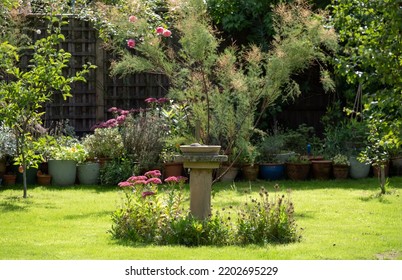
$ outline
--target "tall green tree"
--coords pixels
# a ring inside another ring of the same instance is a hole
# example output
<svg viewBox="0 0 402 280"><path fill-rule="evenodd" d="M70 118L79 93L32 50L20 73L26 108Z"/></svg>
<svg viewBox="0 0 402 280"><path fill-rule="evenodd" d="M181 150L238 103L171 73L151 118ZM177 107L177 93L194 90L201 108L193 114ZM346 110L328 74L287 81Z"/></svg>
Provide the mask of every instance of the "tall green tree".
<svg viewBox="0 0 402 280"><path fill-rule="evenodd" d="M333 0L332 10L334 26L338 32L341 46L340 51L336 58L336 68L338 73L346 77L347 82L353 85L362 85L364 99L364 114L369 124L370 133L368 147L362 155L364 159L382 166L382 175L381 192L385 193L384 167L383 162L388 158L390 150L397 149L401 144L402 116L402 66L402 0Z"/></svg>

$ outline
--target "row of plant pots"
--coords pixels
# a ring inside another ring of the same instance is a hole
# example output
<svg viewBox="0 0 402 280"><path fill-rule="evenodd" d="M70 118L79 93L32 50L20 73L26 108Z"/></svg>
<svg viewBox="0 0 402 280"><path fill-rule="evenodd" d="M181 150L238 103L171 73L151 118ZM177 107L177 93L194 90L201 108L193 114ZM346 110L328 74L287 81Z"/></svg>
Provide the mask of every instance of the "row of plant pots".
<svg viewBox="0 0 402 280"><path fill-rule="evenodd" d="M45 185L49 185L49 184L61 186L74 185L77 181L81 184L90 185L98 184L99 180L100 165L96 162L87 162L82 164L78 164L73 160L49 160L48 165L45 172L36 168L29 168L27 171L27 184L33 185L34 184ZM4 185L12 185L18 183L22 183L22 173L14 172L11 174L5 174L1 177Z"/></svg>
<svg viewBox="0 0 402 280"><path fill-rule="evenodd" d="M350 165L336 164L329 160L314 160L304 163L278 163L264 164L246 165L241 168L233 167L228 170L225 175L221 177L221 181L234 181L241 169L242 178L246 180L253 181L258 178L264 180L280 180L286 178L292 180L303 180L310 179L327 180L332 178L337 179L345 179L349 178L356 179L365 178L369 176L372 165L359 162L356 158L350 158ZM376 166L372 166L374 176L378 176L378 169ZM386 177L390 173L388 164L385 169ZM222 167L218 173L218 174L223 172L229 167Z"/></svg>

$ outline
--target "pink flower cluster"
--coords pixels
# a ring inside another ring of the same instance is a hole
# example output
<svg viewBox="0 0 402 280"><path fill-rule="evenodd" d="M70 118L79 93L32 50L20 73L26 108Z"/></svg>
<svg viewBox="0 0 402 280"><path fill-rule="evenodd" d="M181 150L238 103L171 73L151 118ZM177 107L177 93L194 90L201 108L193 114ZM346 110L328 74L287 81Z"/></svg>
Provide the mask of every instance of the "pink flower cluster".
<svg viewBox="0 0 402 280"><path fill-rule="evenodd" d="M166 29L164 28L160 26L156 28L156 33L164 37L169 37L173 34L172 33L169 29ZM131 48L135 48L136 44L136 40L131 38L127 40L127 47L133 49ZM133 23L137 22L138 18L136 16L132 15L128 18L129 23L130 22Z"/></svg>
<svg viewBox="0 0 402 280"><path fill-rule="evenodd" d="M163 183L160 178L162 174L159 170L151 170L140 176L132 176L125 181L119 183L118 186L122 188L133 188L136 186L142 186L144 187L149 186L153 186L158 185ZM165 179L164 182L170 185L181 184L185 183L188 178L181 176L172 176ZM153 191L145 191L140 194L144 198L151 195L155 195L157 193Z"/></svg>
<svg viewBox="0 0 402 280"><path fill-rule="evenodd" d="M111 128L116 127L120 125L124 124L125 121L127 117L132 111L125 110L119 109L115 107L112 107L107 111L115 114L115 118L113 118L95 125L91 128L93 130L97 128Z"/></svg>

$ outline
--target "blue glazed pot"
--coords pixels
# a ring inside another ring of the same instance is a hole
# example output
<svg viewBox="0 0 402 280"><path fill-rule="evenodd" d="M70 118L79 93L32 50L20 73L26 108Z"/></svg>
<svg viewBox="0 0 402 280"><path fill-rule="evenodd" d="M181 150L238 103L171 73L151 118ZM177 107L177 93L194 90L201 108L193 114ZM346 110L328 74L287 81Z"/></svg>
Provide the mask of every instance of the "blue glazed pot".
<svg viewBox="0 0 402 280"><path fill-rule="evenodd" d="M266 180L279 180L284 179L285 171L285 164L279 163L274 163L272 164L260 164L259 169L259 174L261 179Z"/></svg>

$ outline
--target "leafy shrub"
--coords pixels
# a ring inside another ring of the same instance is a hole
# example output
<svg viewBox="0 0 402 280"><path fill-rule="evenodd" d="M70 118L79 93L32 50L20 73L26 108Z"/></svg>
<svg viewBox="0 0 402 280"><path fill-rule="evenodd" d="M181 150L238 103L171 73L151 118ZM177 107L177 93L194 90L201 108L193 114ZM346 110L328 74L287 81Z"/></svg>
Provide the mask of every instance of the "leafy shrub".
<svg viewBox="0 0 402 280"><path fill-rule="evenodd" d="M95 128L94 133L85 137L82 142L85 148L88 152L88 156L91 158L108 158L113 159L122 157L124 152L123 141L118 129L119 128L113 127L109 127L105 128Z"/></svg>
<svg viewBox="0 0 402 280"><path fill-rule="evenodd" d="M282 243L295 242L301 237L297 235L297 229L294 218L294 206L292 202L283 195L279 196L275 195L274 200L270 199L269 194L264 188L261 188L258 200L250 197L250 201L245 203L238 213L238 223L236 235L236 241L241 244L276 243Z"/></svg>
<svg viewBox="0 0 402 280"><path fill-rule="evenodd" d="M134 163L130 160L123 158L121 159L114 159L105 163L105 164L100 170L100 180L101 184L106 185L116 185L123 180L128 177L135 173L136 168Z"/></svg>

